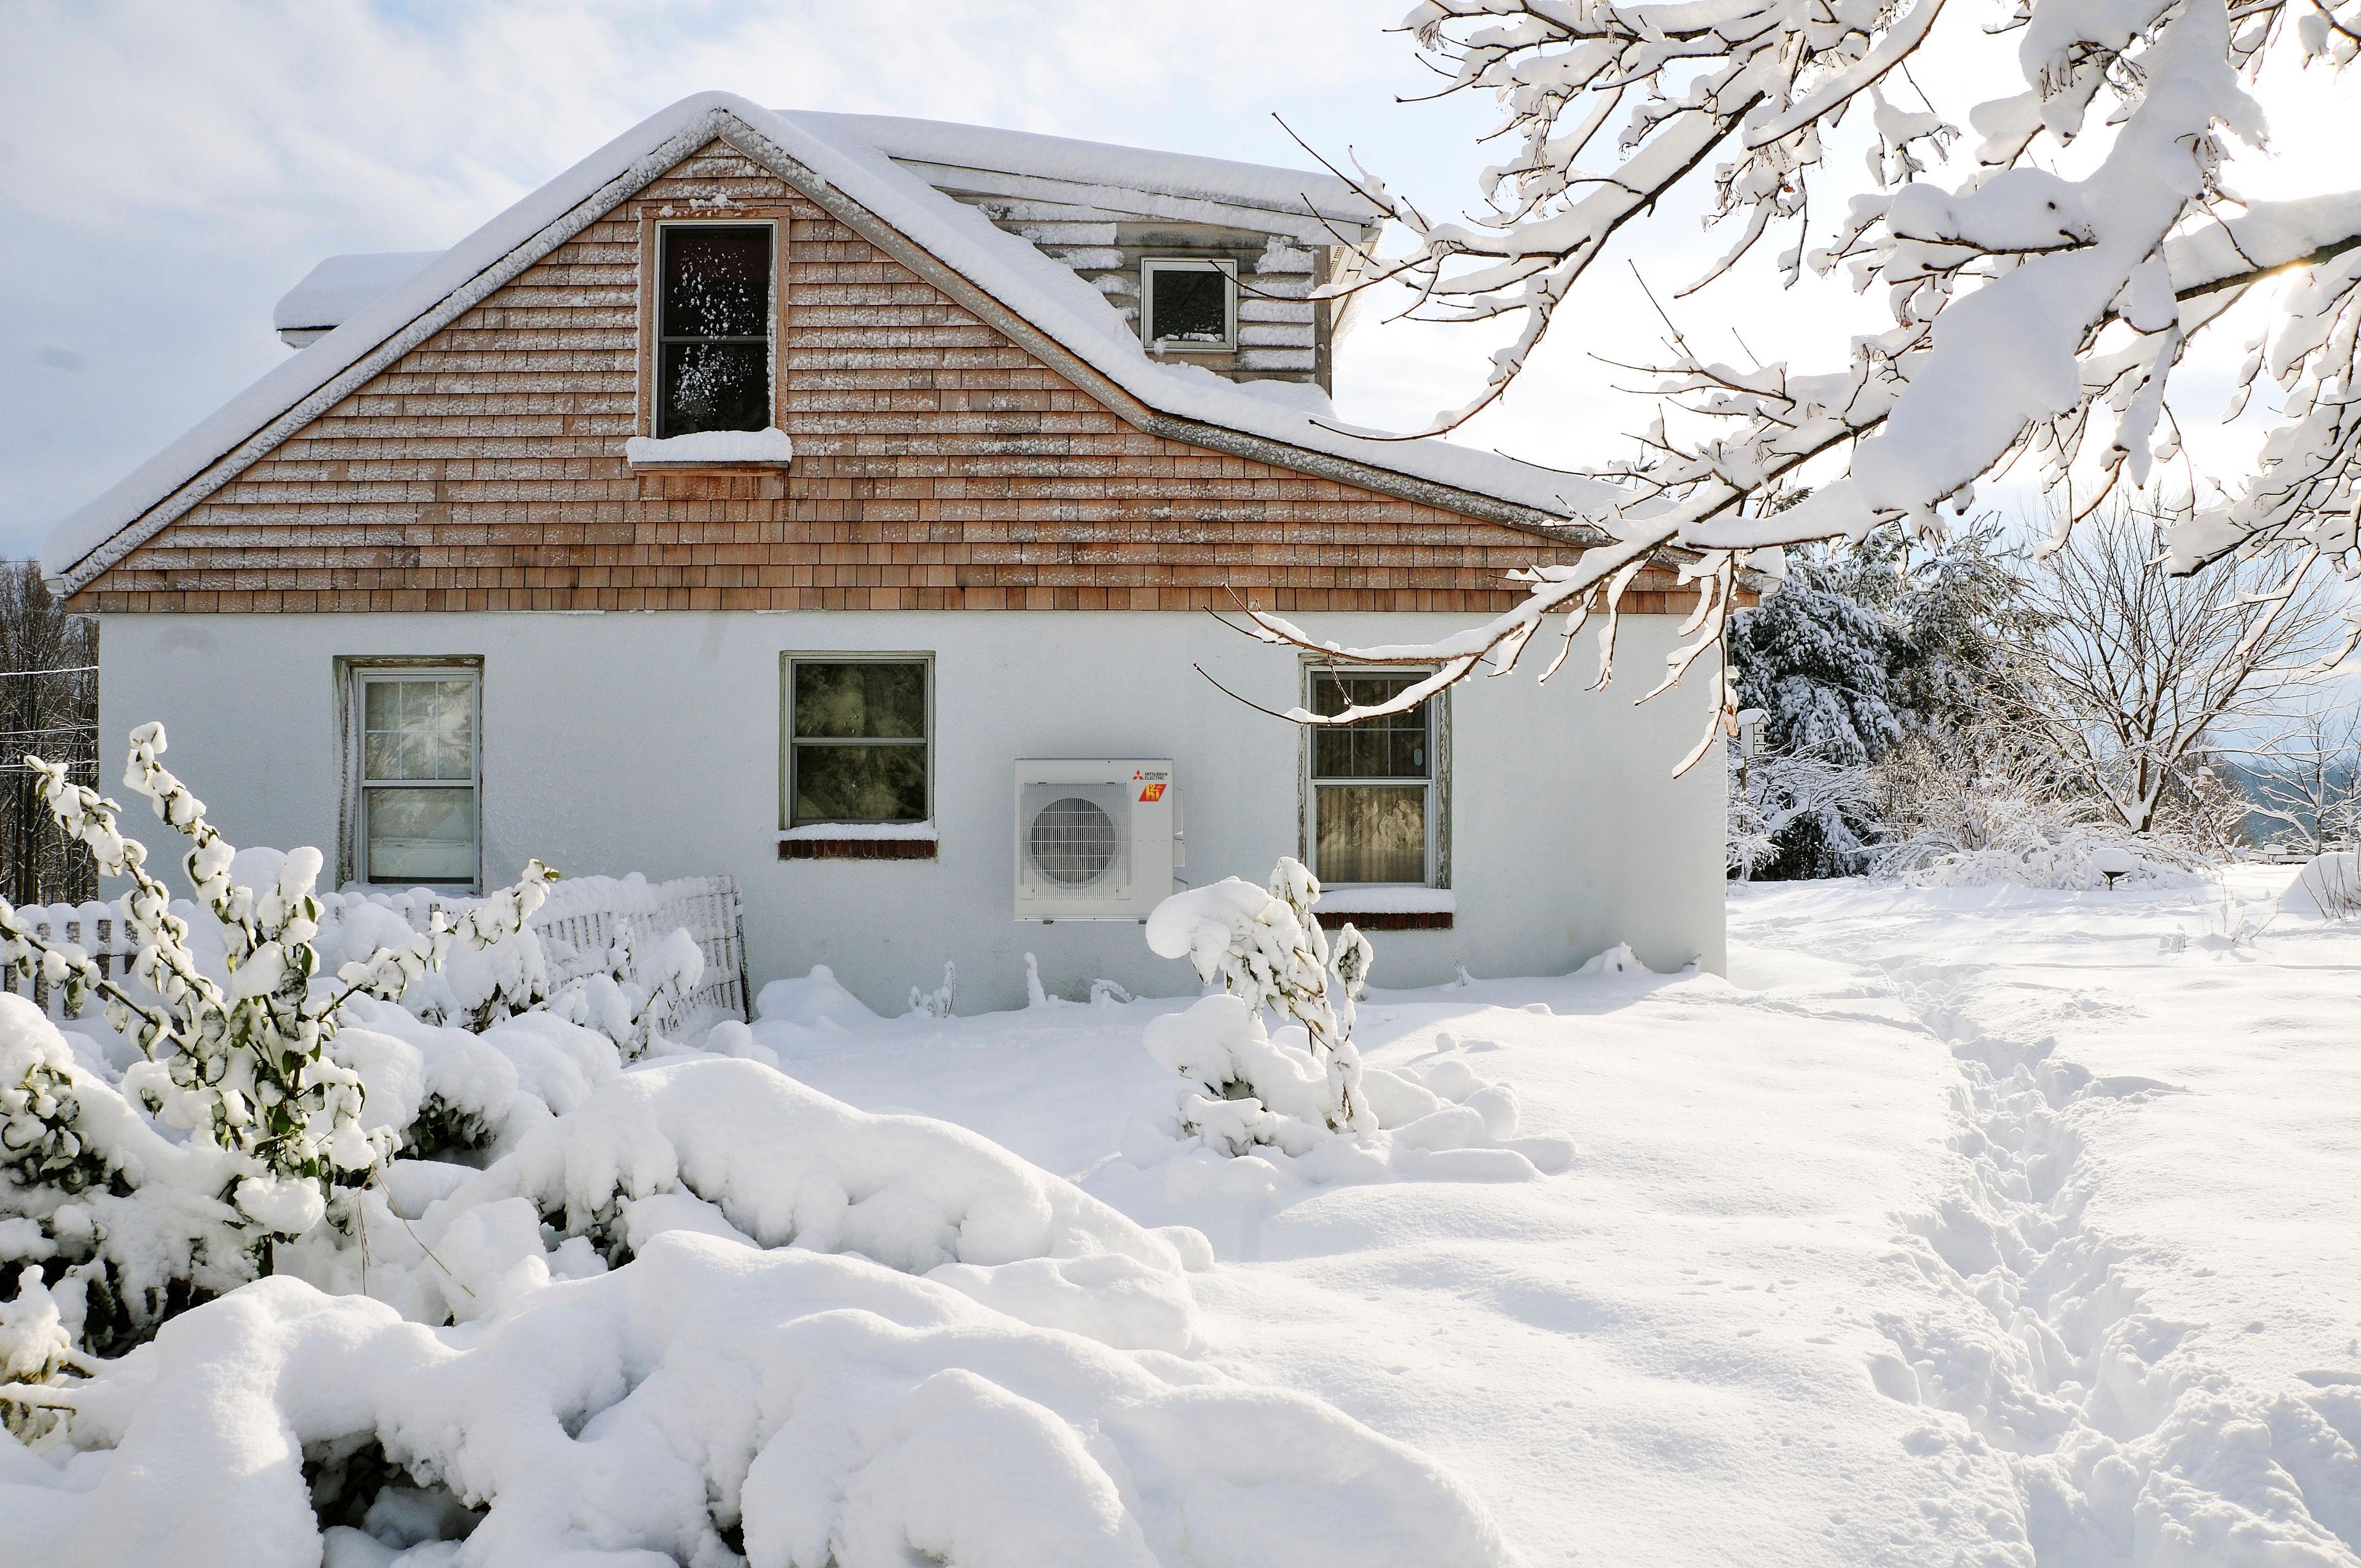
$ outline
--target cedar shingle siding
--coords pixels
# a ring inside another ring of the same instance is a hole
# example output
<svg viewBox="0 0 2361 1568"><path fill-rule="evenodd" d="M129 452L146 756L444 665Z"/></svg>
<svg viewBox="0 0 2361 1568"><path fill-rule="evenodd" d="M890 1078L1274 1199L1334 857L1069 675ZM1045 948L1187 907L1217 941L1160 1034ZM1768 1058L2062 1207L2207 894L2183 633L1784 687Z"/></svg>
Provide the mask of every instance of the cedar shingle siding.
<svg viewBox="0 0 2361 1568"><path fill-rule="evenodd" d="M1502 525L1144 433L758 166L716 142L533 266L93 580L71 602L78 611L407 611L478 609L1061 609L1498 611L1521 598L1507 570L1573 556L1572 548ZM639 367L642 238L653 215L735 216L690 201L730 200L785 213L781 417L797 453L788 472L630 472L623 441L644 431ZM1665 612L1690 600L1653 569L1624 601L1627 613Z"/></svg>

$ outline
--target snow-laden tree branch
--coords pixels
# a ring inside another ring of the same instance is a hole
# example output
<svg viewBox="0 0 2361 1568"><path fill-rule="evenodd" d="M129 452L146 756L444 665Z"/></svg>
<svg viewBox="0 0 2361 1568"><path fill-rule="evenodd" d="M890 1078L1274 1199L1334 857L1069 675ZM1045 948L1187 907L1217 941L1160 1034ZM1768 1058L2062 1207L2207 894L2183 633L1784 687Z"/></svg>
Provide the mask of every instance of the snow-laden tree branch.
<svg viewBox="0 0 2361 1568"><path fill-rule="evenodd" d="M1580 517L1616 541L1526 575L1527 600L1491 620L1426 646L1365 649L1332 645L1268 612L1252 617L1257 637L1351 659L1443 665L1381 708L1289 715L1301 723L1344 724L1410 706L1476 670L1512 668L1554 615L1568 644L1590 616L1603 616L1600 679L1609 673L1616 603L1642 564L1667 547L1687 553L1682 575L1704 588L1665 684L1702 661L1730 711L1719 646L1735 569L1755 549L1895 527L1938 535L1971 505L1978 483L2026 458L2045 488L2102 494L2180 452L2168 390L2191 343L2263 281L2292 274L2246 378L2269 373L2283 406L2256 476L2173 530L2170 565L2185 573L2233 554L2275 558L2282 571L2361 573L2355 527L2361 442L2354 340L2361 321L2361 191L2243 204L2221 178L2232 140L2259 148L2268 126L2249 83L2274 59L2341 70L2354 59L2361 0L2019 0L2000 25L2018 34L2015 71L1965 117L1975 137L1967 168L1940 168L1961 132L1933 108L1901 108L1909 60L1990 15L1933 0L1698 0L1644 5L1598 0L1422 0L1404 24L1453 92L1492 95L1512 155L1481 174L1482 210L1463 221L1438 222L1361 176L1413 241L1390 276L1415 290L1422 320L1516 322L1479 394L1433 424L1448 430L1501 395L1624 225L1709 180L1712 220L1738 228L1726 269L1779 223L1795 226L1779 265L1789 279L1844 268L1858 290L1882 284L1893 323L1824 368L1709 361L1673 330L1655 391L1675 411L1644 433L1642 459L1599 469L1627 498ZM1806 236L1828 137L1856 105L1874 132L1867 179L1822 245ZM1838 468L1793 506L1804 467Z"/></svg>

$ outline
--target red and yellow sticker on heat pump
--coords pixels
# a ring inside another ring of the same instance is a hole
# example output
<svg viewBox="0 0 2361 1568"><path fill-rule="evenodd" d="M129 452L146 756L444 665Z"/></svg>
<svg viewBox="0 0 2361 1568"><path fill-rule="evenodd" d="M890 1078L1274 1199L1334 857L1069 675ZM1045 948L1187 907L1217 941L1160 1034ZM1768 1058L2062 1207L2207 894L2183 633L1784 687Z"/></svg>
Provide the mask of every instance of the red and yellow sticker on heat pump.
<svg viewBox="0 0 2361 1568"><path fill-rule="evenodd" d="M1163 783L1151 783L1144 784L1138 798L1140 802L1152 803L1159 801L1167 787Z"/></svg>

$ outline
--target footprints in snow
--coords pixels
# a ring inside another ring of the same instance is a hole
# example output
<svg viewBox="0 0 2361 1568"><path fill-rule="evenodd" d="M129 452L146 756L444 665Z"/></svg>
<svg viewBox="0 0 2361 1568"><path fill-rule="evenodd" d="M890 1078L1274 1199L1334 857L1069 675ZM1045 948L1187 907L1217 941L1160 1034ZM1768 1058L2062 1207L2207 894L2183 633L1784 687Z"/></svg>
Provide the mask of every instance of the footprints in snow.
<svg viewBox="0 0 2361 1568"><path fill-rule="evenodd" d="M1912 1435L1910 1453L1955 1464L1998 1456L2018 1497L2014 1519L1985 1515L1996 1562L2063 1568L2129 1562L2356 1563L2361 1529L2361 1371L2303 1374L2321 1394L2261 1399L2235 1392L2183 1348L2193 1330L2147 1312L2114 1245L2083 1223L2092 1178L2081 1162L2081 1113L2103 1102L2133 1104L2181 1089L2129 1074L2102 1078L2059 1058L2049 1038L2029 1046L1983 1034L1968 1017L1969 980L1954 968L1941 982L1898 965L1890 970L1912 1013L1951 1048L1960 1068L1950 1146L1962 1161L1960 1187L1906 1226L1940 1261L1927 1275L1948 1301L1909 1320L1888 1314L1878 1323L1894 1347L1871 1359L1871 1381L1891 1399L1945 1409L1964 1420L1969 1435L1930 1427ZM2089 1016L2079 998L2059 1011Z"/></svg>

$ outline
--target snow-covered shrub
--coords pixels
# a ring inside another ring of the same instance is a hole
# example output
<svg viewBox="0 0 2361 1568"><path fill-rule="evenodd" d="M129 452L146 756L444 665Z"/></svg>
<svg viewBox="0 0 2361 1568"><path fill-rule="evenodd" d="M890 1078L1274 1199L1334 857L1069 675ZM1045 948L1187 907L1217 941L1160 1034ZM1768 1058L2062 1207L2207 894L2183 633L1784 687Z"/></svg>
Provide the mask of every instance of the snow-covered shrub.
<svg viewBox="0 0 2361 1568"><path fill-rule="evenodd" d="M956 987L956 968L954 963L947 960L944 966L941 984L930 992L917 986L911 987L909 1002L911 1013L939 1019L953 1016Z"/></svg>
<svg viewBox="0 0 2361 1568"><path fill-rule="evenodd" d="M304 848L269 861L270 876L249 883L233 873L237 852L206 819L205 807L159 761L167 738L153 723L132 731L125 783L192 844L181 865L214 923L219 973L201 962L189 927L147 864L147 848L120 831L117 804L68 780L66 768L27 759L60 828L91 853L101 874L126 877L133 886L112 906L135 948L124 976L111 979L77 946L45 941L0 904L0 964L45 976L74 1010L87 994L102 999L107 1023L141 1055L114 1085L77 1063L54 1025L20 998L0 1007L0 1095L7 1111L0 1177L0 1225L29 1221L38 1235L0 1260L0 1288L33 1266L64 1296L68 1324L88 1344L136 1339L178 1305L270 1269L275 1245L349 1217L349 1194L393 1146L391 1133L365 1122L362 1077L332 1048L345 1004L359 996L393 997L456 945L482 948L518 930L544 895L549 873L535 861L520 884L481 901L458 920L347 960L331 983L319 974L318 851Z"/></svg>
<svg viewBox="0 0 2361 1568"><path fill-rule="evenodd" d="M654 1064L611 1079L563 1115L534 1124L502 1157L458 1187L421 1222L424 1239L436 1246L461 1216L523 1198L533 1225L589 1241L611 1265L625 1263L652 1236L684 1226L768 1247L855 1253L895 1270L925 1275L1019 1317L1129 1347L1185 1351L1194 1340L1193 1310L1181 1278L1185 1258L1171 1241L965 1130L925 1118L861 1113L754 1061L689 1058Z"/></svg>
<svg viewBox="0 0 2361 1568"><path fill-rule="evenodd" d="M478 1032L421 1020L401 1007L370 1001L348 1007L349 1028L339 1036L339 1054L362 1073L370 1091L365 1118L399 1135L398 1152L404 1157L474 1164L504 1151L533 1126L572 1109L621 1069L621 1054L612 1039L543 1011L522 1014Z"/></svg>
<svg viewBox="0 0 2361 1568"><path fill-rule="evenodd" d="M2337 920L2361 919L2361 852L2332 851L2316 856L2307 862L2279 900L2279 908L2288 914Z"/></svg>
<svg viewBox="0 0 2361 1568"><path fill-rule="evenodd" d="M399 996L402 1006L418 1018L481 1032L502 1020L547 1011L607 1035L631 1060L649 1055L659 1039L675 1037L695 1024L696 993L706 974L706 956L692 934L667 920L661 894L636 875L621 879L583 878L553 891L558 906L542 916L548 931L524 927L482 950L454 950L441 969L419 975ZM320 943L324 952L399 939L405 931L429 923L436 910L466 910L473 902L415 892L341 893L324 896ZM568 926L603 932L588 950L577 948L558 932Z"/></svg>
<svg viewBox="0 0 2361 1568"><path fill-rule="evenodd" d="M96 1365L77 1354L58 1303L37 1271L27 1270L20 1275L15 1300L0 1299L0 1383L28 1387L49 1382L63 1371L88 1373ZM61 1416L54 1408L36 1402L0 1400L0 1428L24 1441L40 1441L54 1431Z"/></svg>
<svg viewBox="0 0 2361 1568"><path fill-rule="evenodd" d="M540 936L528 926L482 949L454 948L440 966L416 976L401 993L400 1003L414 1015L433 1024L450 1023L479 1033L501 1020L544 1007L554 984L549 957ZM325 963L337 964L407 940L431 920L434 910L464 910L473 900L432 895L416 889L407 893L346 891L320 894L319 932L314 941ZM278 851L251 849L240 850L240 861L264 863Z"/></svg>
<svg viewBox="0 0 2361 1568"><path fill-rule="evenodd" d="M2092 801L2061 787L2051 761L2037 748L2012 743L2006 737L1983 730L1961 736L1914 738L1894 750L1878 769L1883 811L1889 826L1887 841L1871 864L1872 874L1923 886L2006 884L2064 890L2096 890L2111 884L2100 858L2112 849L2128 856L2133 869L2114 880L2147 884L2191 882L2203 862L2201 853L2158 835L2133 835Z"/></svg>
<svg viewBox="0 0 2361 1568"><path fill-rule="evenodd" d="M1763 752L1734 762L1727 809L1727 869L1742 881L1794 855L1803 824L1814 847L1812 865L1820 875L1856 870L1874 852L1880 828L1875 773L1867 765L1835 762L1809 749Z"/></svg>
<svg viewBox="0 0 2361 1568"><path fill-rule="evenodd" d="M1374 1132L1378 1124L1361 1093L1362 1067L1350 1037L1356 1000L1365 987L1373 953L1366 938L1349 924L1341 930L1334 953L1312 910L1320 888L1307 869L1291 858L1281 858L1266 890L1235 877L1170 896L1150 915L1146 934L1150 949L1166 958L1189 957L1202 980L1221 981L1225 994L1203 999L1184 1014L1159 1017L1149 1025L1147 1047L1159 1061L1182 1077L1180 1116L1183 1128L1237 1153L1256 1144L1275 1144L1299 1153L1323 1132ZM1277 1036L1267 1032L1262 1019L1267 1010L1284 1022Z"/></svg>
<svg viewBox="0 0 2361 1568"><path fill-rule="evenodd" d="M629 1267L522 1296L496 1318L458 1330L407 1322L388 1304L271 1278L185 1316L142 1357L56 1393L71 1408L69 1464L0 1451L0 1511L13 1560L71 1568L316 1568L320 1562L530 1568L546 1564L762 1564L775 1568L899 1568L903 1565L1255 1568L1504 1568L1513 1557L1476 1495L1429 1460L1302 1394L1252 1387L1177 1356L1137 1354L1018 1321L936 1283L796 1247L758 1253L726 1236L674 1234L653 1240ZM368 1487L345 1479L343 1508L386 1528L389 1499L421 1523L401 1538L471 1533L403 1555L347 1527L323 1532L306 1464L346 1454L348 1477L377 1467L398 1480L367 1508Z"/></svg>
<svg viewBox="0 0 2361 1568"><path fill-rule="evenodd" d="M1221 1156L1308 1158L1313 1179L1369 1179L1420 1170L1434 1175L1490 1179L1524 1179L1565 1168L1575 1152L1569 1140L1554 1135L1519 1137L1516 1095L1507 1085L1484 1083L1457 1060L1398 1070L1365 1066L1352 1039L1357 1001L1365 991L1375 953L1365 936L1345 924L1331 944L1312 912L1319 884L1300 863L1283 858L1266 889L1235 878L1170 897L1149 917L1147 939L1162 957L1190 957L1202 979L1224 986L1180 1013L1159 1015L1148 1025L1145 1045L1152 1058L1176 1076L1176 1121L1163 1128Z"/></svg>
<svg viewBox="0 0 2361 1568"><path fill-rule="evenodd" d="M441 970L455 1009L450 1020L479 1034L500 1020L529 1013L548 1003L552 986L545 952L538 936L527 927L502 941L480 949L461 948L449 954Z"/></svg>
<svg viewBox="0 0 2361 1568"><path fill-rule="evenodd" d="M1288 1038L1289 1030L1274 1040L1258 1014L1234 993L1205 996L1183 1014L1161 1015L1149 1023L1146 1041L1151 1058L1181 1079L1178 1109L1183 1132L1200 1136L1208 1146L1236 1155L1261 1144L1303 1155L1334 1131L1334 1089L1329 1071L1306 1046Z"/></svg>

